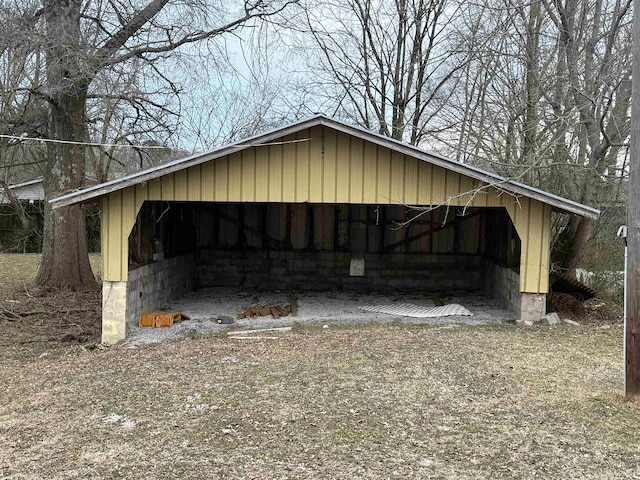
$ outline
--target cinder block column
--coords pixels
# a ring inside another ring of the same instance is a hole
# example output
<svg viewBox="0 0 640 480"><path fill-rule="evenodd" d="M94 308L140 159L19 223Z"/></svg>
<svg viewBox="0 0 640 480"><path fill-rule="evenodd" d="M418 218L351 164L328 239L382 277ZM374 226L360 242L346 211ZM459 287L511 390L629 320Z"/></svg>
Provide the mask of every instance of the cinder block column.
<svg viewBox="0 0 640 480"><path fill-rule="evenodd" d="M103 281L102 296L102 343L114 344L124 340L126 336L127 303L127 281Z"/></svg>
<svg viewBox="0 0 640 480"><path fill-rule="evenodd" d="M546 294L538 293L529 293L521 292L520 313L520 321L526 323L531 323L539 321L541 317L546 314Z"/></svg>

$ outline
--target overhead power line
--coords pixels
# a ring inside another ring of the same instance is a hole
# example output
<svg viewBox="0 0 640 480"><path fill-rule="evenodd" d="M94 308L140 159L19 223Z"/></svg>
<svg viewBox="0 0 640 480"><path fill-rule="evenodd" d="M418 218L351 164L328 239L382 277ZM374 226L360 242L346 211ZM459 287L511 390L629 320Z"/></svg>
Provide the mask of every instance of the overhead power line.
<svg viewBox="0 0 640 480"><path fill-rule="evenodd" d="M8 135L4 135L0 134L0 138L24 141L31 141L47 143L69 144L74 145L89 146L130 148L151 149L166 149L171 147L169 147L158 145L145 145L123 144L114 144L91 142L80 142L45 138L31 137Z"/></svg>

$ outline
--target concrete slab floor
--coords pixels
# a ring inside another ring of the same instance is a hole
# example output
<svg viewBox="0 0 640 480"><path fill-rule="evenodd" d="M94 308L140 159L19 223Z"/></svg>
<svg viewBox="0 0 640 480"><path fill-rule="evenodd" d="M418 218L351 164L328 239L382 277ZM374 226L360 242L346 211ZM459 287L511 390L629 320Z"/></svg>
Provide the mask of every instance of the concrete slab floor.
<svg viewBox="0 0 640 480"><path fill-rule="evenodd" d="M474 316L455 316L436 318L415 318L362 311L359 307L369 305L386 305L396 303L410 303L427 307L435 305L429 294L413 291L406 292L316 291L281 291L218 287L193 291L165 306L167 310L184 312L191 318L170 328L139 328L130 324L126 343L132 347L141 343L154 343L183 338L197 334L221 332L232 326L250 329L289 326L296 322L301 324L344 325L371 322L391 322L398 319L409 324L434 325L468 324L475 325L512 321L517 318L516 314L501 307L499 301L478 294L458 293L437 296L446 304L460 304L472 312ZM296 295L299 315L283 317L277 320L269 316L235 320L236 316L253 304L288 303L291 294ZM217 316L229 316L235 319L233 325L221 325L211 319Z"/></svg>

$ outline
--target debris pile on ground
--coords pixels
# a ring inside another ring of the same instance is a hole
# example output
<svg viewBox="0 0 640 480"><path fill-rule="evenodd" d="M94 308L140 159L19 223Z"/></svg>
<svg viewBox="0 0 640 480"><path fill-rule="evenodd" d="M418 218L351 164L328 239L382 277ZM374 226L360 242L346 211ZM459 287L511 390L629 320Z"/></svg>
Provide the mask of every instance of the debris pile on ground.
<svg viewBox="0 0 640 480"><path fill-rule="evenodd" d="M56 290L26 287L3 296L0 300L0 334L3 338L2 345L29 343L49 343L54 342L77 343L96 343L100 341L101 325L101 298L99 290L84 292L64 292Z"/></svg>
<svg viewBox="0 0 640 480"><path fill-rule="evenodd" d="M395 304L358 307L365 311L381 313L417 318L435 318L460 315L463 316L473 316L473 313L464 307L458 304L452 304L433 307L428 307L407 303L399 303Z"/></svg>
<svg viewBox="0 0 640 480"><path fill-rule="evenodd" d="M548 300L549 310L555 312L560 316L572 319L573 320L579 320L584 318L585 314L584 302L573 295L565 293L553 292L548 295Z"/></svg>
<svg viewBox="0 0 640 480"><path fill-rule="evenodd" d="M161 328L171 328L175 323L179 323L183 320L187 320L191 317L181 312L151 312L149 313L145 313L140 316L138 326L140 328L146 327Z"/></svg>
<svg viewBox="0 0 640 480"><path fill-rule="evenodd" d="M297 316L297 299L292 295L290 299L290 303L254 304L237 316L236 319L252 318L271 315L276 320L281 317L285 317L290 314L293 316Z"/></svg>
<svg viewBox="0 0 640 480"><path fill-rule="evenodd" d="M240 340L252 340L275 339L282 338L278 336L273 336L274 333L282 333L291 331L293 327L276 327L274 328L253 329L245 330L237 330L231 331L227 333L229 339ZM267 332L271 335L266 336L262 335L253 335L259 333L264 333Z"/></svg>

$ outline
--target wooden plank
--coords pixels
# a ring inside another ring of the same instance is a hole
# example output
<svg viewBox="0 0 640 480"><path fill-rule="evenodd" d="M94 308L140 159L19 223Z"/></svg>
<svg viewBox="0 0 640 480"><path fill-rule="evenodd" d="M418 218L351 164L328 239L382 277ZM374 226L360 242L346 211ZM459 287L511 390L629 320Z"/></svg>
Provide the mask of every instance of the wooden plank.
<svg viewBox="0 0 640 480"><path fill-rule="evenodd" d="M306 248L306 233L307 211L306 204L291 204L291 231L290 236L293 249L301 250Z"/></svg>
<svg viewBox="0 0 640 480"><path fill-rule="evenodd" d="M343 249L348 247L349 237L349 204L338 204L336 207L337 231L334 230L335 234L335 249Z"/></svg>

